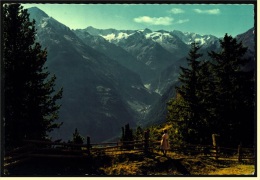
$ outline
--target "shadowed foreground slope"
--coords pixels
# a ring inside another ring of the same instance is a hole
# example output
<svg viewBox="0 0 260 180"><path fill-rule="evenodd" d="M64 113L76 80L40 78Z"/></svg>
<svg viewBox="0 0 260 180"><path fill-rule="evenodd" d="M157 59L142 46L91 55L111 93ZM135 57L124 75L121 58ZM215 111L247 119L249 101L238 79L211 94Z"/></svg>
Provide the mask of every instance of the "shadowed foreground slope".
<svg viewBox="0 0 260 180"><path fill-rule="evenodd" d="M217 161L213 159L197 156L189 156L181 154L171 153L165 157L159 152L155 152L148 155L144 155L143 152L136 152L130 151L124 153L107 155L103 153L90 156L85 158L75 159L71 159L65 158L61 159L47 158L34 158L17 166L5 170L6 176L126 176L181 176L220 175L254 175L255 169L253 163L247 162L238 163L237 161L225 159Z"/></svg>

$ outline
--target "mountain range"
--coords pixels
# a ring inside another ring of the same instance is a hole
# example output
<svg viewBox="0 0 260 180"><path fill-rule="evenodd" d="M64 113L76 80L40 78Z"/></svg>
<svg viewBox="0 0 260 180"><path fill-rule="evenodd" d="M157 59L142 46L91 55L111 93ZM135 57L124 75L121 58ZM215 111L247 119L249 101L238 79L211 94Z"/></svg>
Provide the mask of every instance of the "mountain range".
<svg viewBox="0 0 260 180"><path fill-rule="evenodd" d="M194 33L185 33L176 30L170 31L153 31L149 29L136 30L97 29L90 26L84 29L80 29L72 30L48 15L38 8L35 7L28 9L31 19L35 19L37 32L36 38L41 44L43 48L47 47L48 57L46 65L51 73L57 76L56 84L57 88L63 87L64 91L63 98L59 103L62 104L59 121L65 122L61 128L52 133L53 138L61 138L65 140L71 139L76 127L84 137L90 136L93 141L98 142L120 136L121 131L121 127L128 123L133 127L159 123L165 121L166 103L169 99L175 95L174 87L178 82L179 66L187 66L186 58L189 51L191 42L195 41L200 42L202 46L201 51L205 52L213 50L218 50L220 46L219 39L212 35L201 35ZM242 38L250 50L249 56L254 55L254 45L250 39L255 37L252 29L247 32L237 37Z"/></svg>

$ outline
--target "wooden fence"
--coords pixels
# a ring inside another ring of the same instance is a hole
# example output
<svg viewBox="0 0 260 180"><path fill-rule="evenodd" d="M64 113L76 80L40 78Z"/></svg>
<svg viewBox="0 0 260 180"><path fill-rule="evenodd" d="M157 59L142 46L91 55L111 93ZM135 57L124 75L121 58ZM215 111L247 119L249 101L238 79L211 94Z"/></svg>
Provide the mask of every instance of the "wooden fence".
<svg viewBox="0 0 260 180"><path fill-rule="evenodd" d="M90 143L90 137L87 137L87 144L78 144L48 141L28 140L25 141L25 146L13 150L13 151L5 153L4 163L4 167L12 166L28 160L32 158L81 158L88 158L92 155L98 155L98 156L106 154L115 155L127 153L131 150L131 153L140 152L147 154L160 150L160 141L155 141L149 140L149 136L144 136L145 140L135 141L112 142L102 143ZM255 148L244 148L240 145L236 148L232 148L220 147L213 143L213 145L193 145L171 146L170 152L181 153L185 155L197 156L197 155L205 157L212 158L218 160L222 158L229 159L235 159L240 162L243 160L255 160Z"/></svg>
<svg viewBox="0 0 260 180"><path fill-rule="evenodd" d="M216 146L204 145L194 145L188 144L190 145L172 147L170 151L175 152L182 153L186 155L189 155L194 156L198 155L202 157L206 157L213 158L216 160L225 159L234 160L238 160L236 161L241 162L244 160L250 160L254 161L255 159L255 153L256 153L254 148L245 148L240 145L239 144L238 148L232 148Z"/></svg>

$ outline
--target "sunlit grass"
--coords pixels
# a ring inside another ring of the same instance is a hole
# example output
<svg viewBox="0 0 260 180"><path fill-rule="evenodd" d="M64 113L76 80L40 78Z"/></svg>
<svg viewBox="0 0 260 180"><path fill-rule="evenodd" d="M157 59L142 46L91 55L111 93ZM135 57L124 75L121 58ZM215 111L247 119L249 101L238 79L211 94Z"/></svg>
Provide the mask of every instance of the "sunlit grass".
<svg viewBox="0 0 260 180"><path fill-rule="evenodd" d="M209 173L209 175L254 175L255 171L255 169L254 165L246 165L241 164L234 166L225 168L221 168Z"/></svg>
<svg viewBox="0 0 260 180"><path fill-rule="evenodd" d="M132 150L122 153L114 154L113 158L114 157L112 165L107 167L103 167L102 169L106 174L111 175L161 175L183 175L184 172L179 170L184 170L192 175L251 175L255 172L255 168L253 164L243 164L239 163L235 160L223 159L217 161L213 158L205 158L198 156L192 156L181 154L174 152L168 152L166 157L163 156L162 152L158 150L153 151L151 155L146 156L141 152L137 152ZM105 153L108 155L110 153Z"/></svg>

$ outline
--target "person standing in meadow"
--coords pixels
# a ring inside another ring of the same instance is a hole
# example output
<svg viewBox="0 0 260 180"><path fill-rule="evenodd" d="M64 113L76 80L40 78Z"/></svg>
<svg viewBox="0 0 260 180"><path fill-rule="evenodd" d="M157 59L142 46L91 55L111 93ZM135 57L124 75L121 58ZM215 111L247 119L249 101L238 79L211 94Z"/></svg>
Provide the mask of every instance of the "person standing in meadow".
<svg viewBox="0 0 260 180"><path fill-rule="evenodd" d="M162 135L161 144L161 148L164 156L166 156L167 152L167 150L171 149L170 148L169 143L169 137L167 129L165 129L163 130L164 134Z"/></svg>

